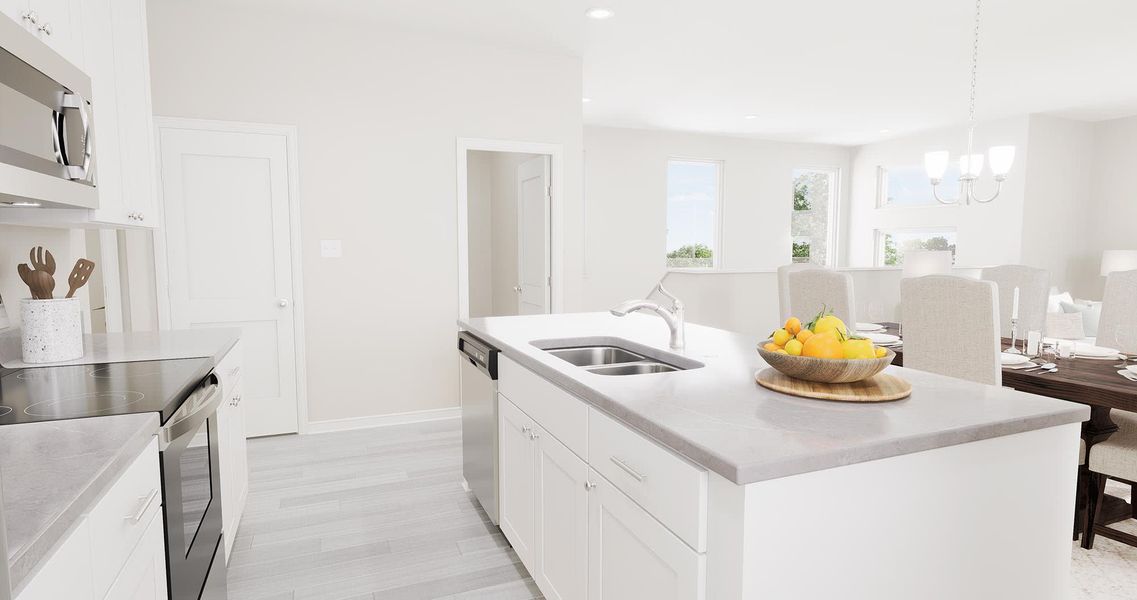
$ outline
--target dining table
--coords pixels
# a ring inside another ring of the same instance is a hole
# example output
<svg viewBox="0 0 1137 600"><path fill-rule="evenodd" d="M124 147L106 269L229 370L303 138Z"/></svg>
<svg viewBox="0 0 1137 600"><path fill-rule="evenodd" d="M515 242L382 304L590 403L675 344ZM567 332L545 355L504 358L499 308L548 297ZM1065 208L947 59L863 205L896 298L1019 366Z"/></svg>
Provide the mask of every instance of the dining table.
<svg viewBox="0 0 1137 600"><path fill-rule="evenodd" d="M1053 372L1037 370L1002 368L1002 385L1020 391L1085 404L1091 408L1091 418L1082 424L1081 434L1087 449L1087 457L1092 446L1107 439L1119 428L1111 418L1111 410L1137 412L1137 382L1130 381L1118 373L1120 358L1100 359L1080 357L1053 359L1058 369ZM1110 524L1137 516L1137 505L1115 496L1107 494L1099 511L1094 533L1112 538L1125 537L1136 546L1137 538L1105 527ZM1074 535L1078 536L1083 528L1082 516L1087 500L1089 474L1086 465L1079 467L1075 528ZM884 322L882 332L902 337L902 329L898 323ZM893 364L903 366L903 344L892 349L897 353ZM1001 348L1011 347L1011 339L1003 338ZM1035 358L1034 363L1042 364L1043 360ZM1137 500L1137 494L1131 494L1132 499ZM1022 344L1020 339L1017 343L1021 350Z"/></svg>

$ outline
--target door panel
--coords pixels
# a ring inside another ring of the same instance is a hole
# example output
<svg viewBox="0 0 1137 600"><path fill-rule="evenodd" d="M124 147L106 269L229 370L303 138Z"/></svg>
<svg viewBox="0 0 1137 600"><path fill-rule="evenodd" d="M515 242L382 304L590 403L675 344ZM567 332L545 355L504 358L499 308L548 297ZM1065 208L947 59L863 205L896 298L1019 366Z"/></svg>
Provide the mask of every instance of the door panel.
<svg viewBox="0 0 1137 600"><path fill-rule="evenodd" d="M566 447L538 426L537 466L538 522L536 541L537 567L533 575L543 594L550 600L585 599L587 586L588 491L585 486L588 474L588 466Z"/></svg>
<svg viewBox="0 0 1137 600"><path fill-rule="evenodd" d="M298 429L292 268L288 144L283 135L191 129L181 124L161 128L160 145L172 325L176 328L240 327L247 357L244 384L247 407L247 435L256 436L295 433Z"/></svg>
<svg viewBox="0 0 1137 600"><path fill-rule="evenodd" d="M500 519L500 528L525 566L533 572L535 565L534 558L536 505L535 453L533 440L529 437L533 427L533 422L503 396L499 398L499 467L501 490L499 501Z"/></svg>
<svg viewBox="0 0 1137 600"><path fill-rule="evenodd" d="M518 310L520 314L541 314L549 312L549 195L549 157L541 156L521 164L518 168L518 246L520 294Z"/></svg>

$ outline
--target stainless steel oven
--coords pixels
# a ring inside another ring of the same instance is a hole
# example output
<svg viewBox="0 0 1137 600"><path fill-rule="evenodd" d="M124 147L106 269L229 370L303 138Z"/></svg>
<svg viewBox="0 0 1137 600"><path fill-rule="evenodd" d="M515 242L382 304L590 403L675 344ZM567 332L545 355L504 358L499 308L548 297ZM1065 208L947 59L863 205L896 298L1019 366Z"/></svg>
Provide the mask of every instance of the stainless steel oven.
<svg viewBox="0 0 1137 600"><path fill-rule="evenodd" d="M168 577L170 600L200 600L208 582L213 586L224 583L224 557L215 558L222 543L223 527L218 446L217 409L223 398L222 386L217 376L212 373L182 404L161 429L159 436L164 502Z"/></svg>
<svg viewBox="0 0 1137 600"><path fill-rule="evenodd" d="M30 206L98 208L92 133L91 81L89 77L11 19L0 17L0 206Z"/></svg>

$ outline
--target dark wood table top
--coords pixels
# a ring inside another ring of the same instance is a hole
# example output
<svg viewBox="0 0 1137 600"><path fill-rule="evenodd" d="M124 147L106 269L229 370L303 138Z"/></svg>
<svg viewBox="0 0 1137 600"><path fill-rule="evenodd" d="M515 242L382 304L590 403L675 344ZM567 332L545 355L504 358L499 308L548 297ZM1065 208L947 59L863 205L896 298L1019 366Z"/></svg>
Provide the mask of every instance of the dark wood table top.
<svg viewBox="0 0 1137 600"><path fill-rule="evenodd" d="M1091 406L1137 412L1137 382L1131 382L1117 373L1121 361L1117 359L1105 360L1075 358L1055 360L1059 370L1054 373L1025 372L1021 370L1003 369L1003 385L1021 391L1086 404ZM898 326L894 323L882 323L890 334L898 335ZM896 350L897 356L895 364L903 366L903 348ZM1009 347L1010 339L1003 339L1003 347Z"/></svg>

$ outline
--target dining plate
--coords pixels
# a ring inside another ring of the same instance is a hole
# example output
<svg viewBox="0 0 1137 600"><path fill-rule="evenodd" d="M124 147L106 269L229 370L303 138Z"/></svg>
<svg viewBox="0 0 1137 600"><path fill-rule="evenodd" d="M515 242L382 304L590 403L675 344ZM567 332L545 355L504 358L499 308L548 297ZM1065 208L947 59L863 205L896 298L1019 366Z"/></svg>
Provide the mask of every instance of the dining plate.
<svg viewBox="0 0 1137 600"><path fill-rule="evenodd" d="M1118 349L1098 346L1084 342L1077 342L1075 346L1075 352L1078 358L1103 359L1108 359L1110 360L1117 359L1120 353ZM1043 342L1049 344L1054 344L1056 340L1047 337Z"/></svg>
<svg viewBox="0 0 1137 600"><path fill-rule="evenodd" d="M874 344L883 345L894 344L900 342L900 338L897 336L892 334L868 332L857 332L862 336L871 340Z"/></svg>
<svg viewBox="0 0 1137 600"><path fill-rule="evenodd" d="M882 324L872 323L857 322L855 326L857 332L875 332L884 330L885 328Z"/></svg>
<svg viewBox="0 0 1137 600"><path fill-rule="evenodd" d="M1122 369L1117 371L1119 375L1121 375L1125 378L1133 382L1137 382L1137 375L1125 369Z"/></svg>
<svg viewBox="0 0 1137 600"><path fill-rule="evenodd" d="M1000 356L1001 365L1006 366L1012 366L1030 362L1030 358L1021 354L1015 354L1003 352Z"/></svg>
<svg viewBox="0 0 1137 600"><path fill-rule="evenodd" d="M1127 370L1132 373L1136 375L1137 375L1137 365L1131 365L1126 367Z"/></svg>

